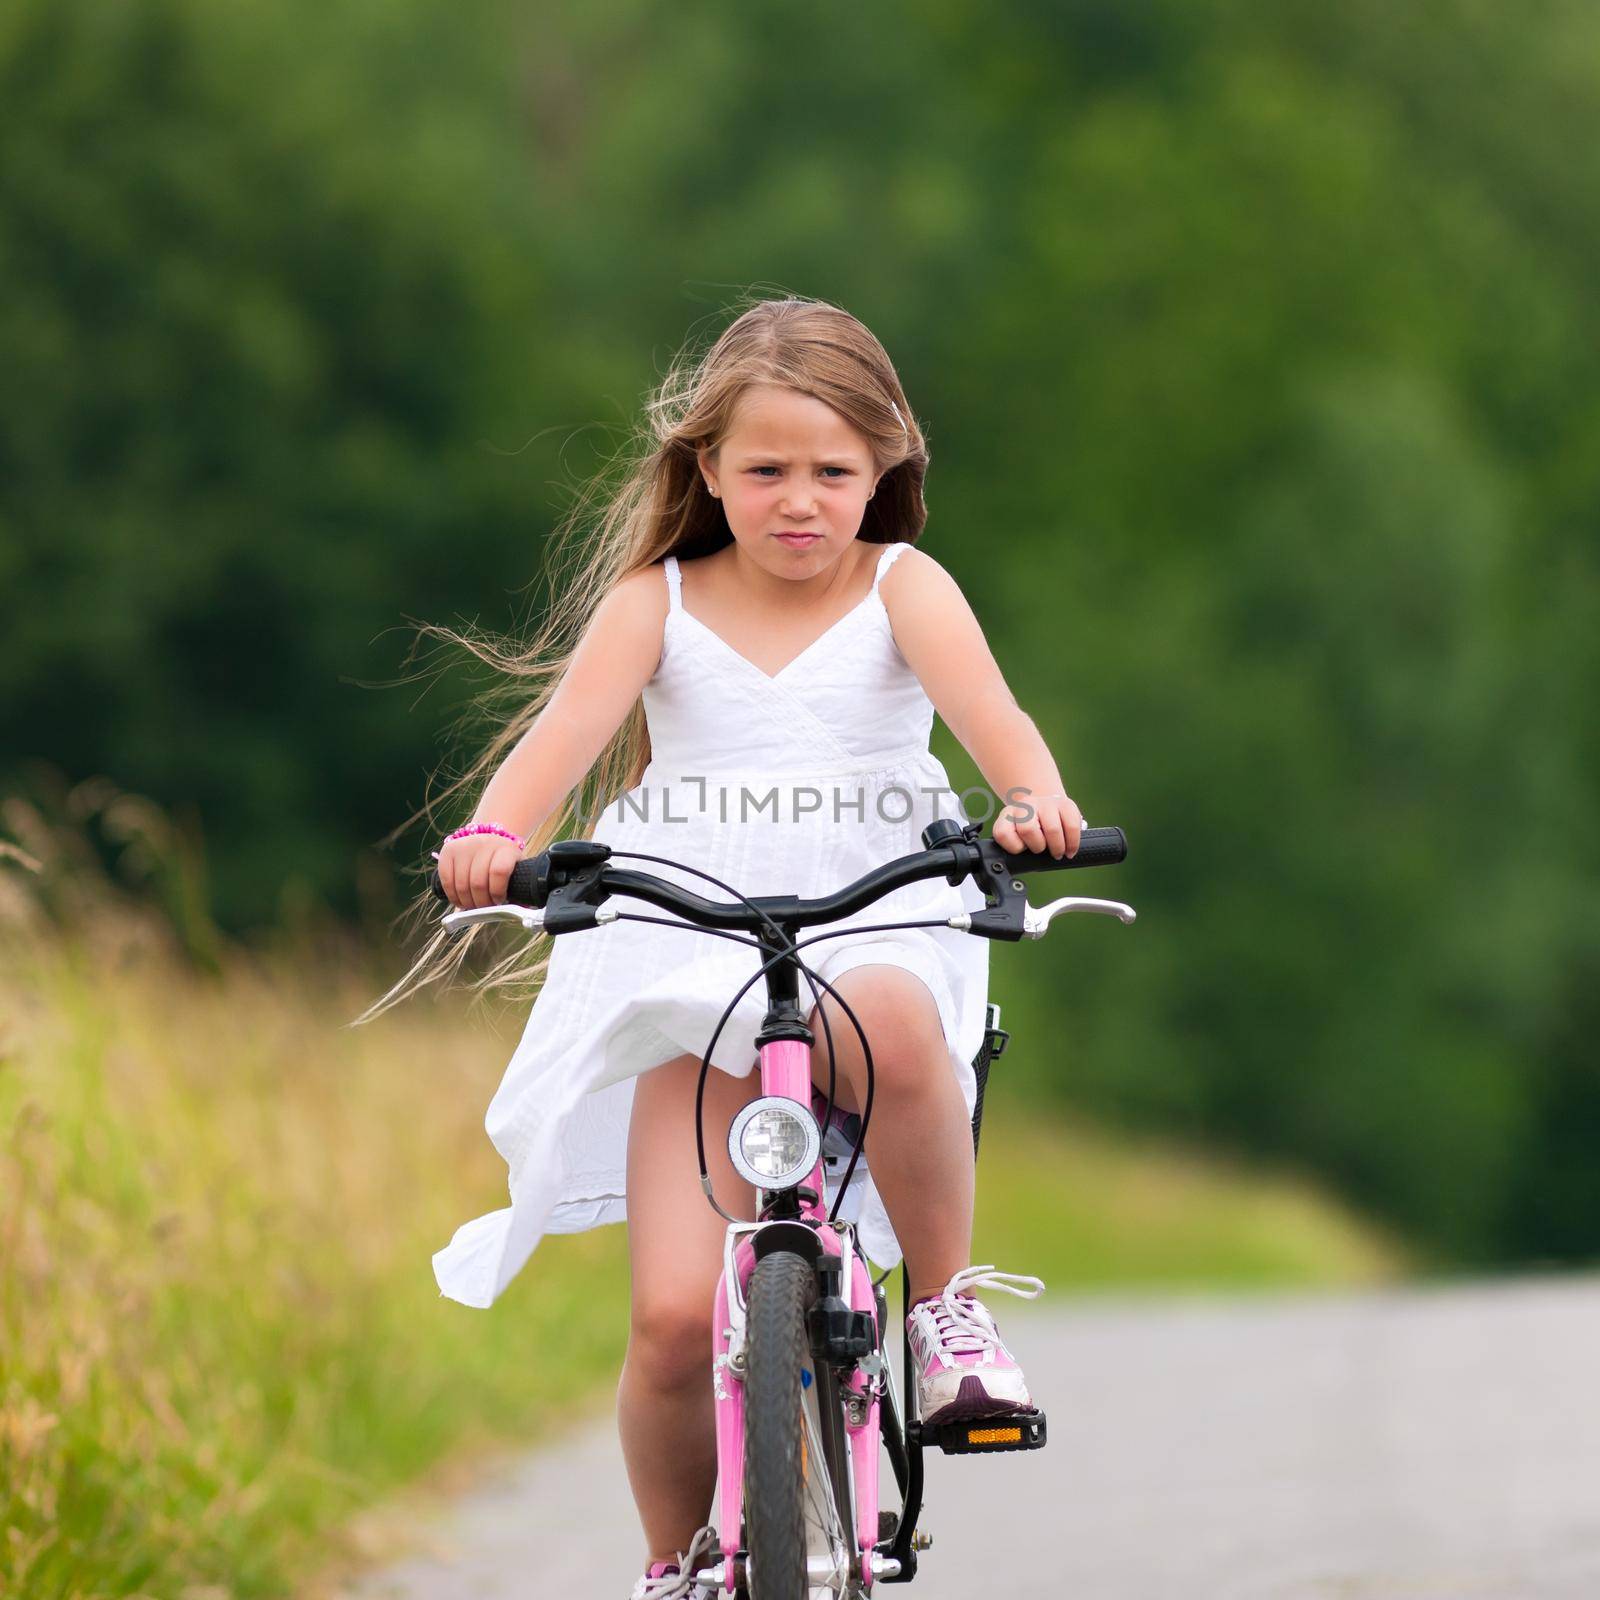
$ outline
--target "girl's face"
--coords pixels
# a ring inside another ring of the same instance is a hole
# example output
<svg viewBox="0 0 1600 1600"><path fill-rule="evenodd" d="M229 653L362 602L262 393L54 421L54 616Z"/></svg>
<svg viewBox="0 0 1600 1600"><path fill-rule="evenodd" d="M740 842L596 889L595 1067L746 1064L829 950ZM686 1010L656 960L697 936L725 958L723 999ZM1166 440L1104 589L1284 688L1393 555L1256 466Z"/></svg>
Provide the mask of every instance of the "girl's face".
<svg viewBox="0 0 1600 1600"><path fill-rule="evenodd" d="M709 491L722 500L730 529L740 548L767 571L793 578L808 577L831 566L856 537L879 476L868 440L828 404L788 388L763 383L745 391L736 406L732 426L714 452L700 451L700 467Z"/></svg>

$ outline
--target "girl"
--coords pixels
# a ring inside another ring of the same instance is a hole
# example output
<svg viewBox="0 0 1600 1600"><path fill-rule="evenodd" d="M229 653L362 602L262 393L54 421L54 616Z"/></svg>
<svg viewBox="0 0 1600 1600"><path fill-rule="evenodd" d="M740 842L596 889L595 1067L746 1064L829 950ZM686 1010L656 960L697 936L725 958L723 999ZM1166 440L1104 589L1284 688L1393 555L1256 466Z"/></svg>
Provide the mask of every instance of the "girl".
<svg viewBox="0 0 1600 1600"><path fill-rule="evenodd" d="M698 364L676 366L650 404L654 439L609 507L573 594L598 600L578 640L482 765L494 766L473 821L439 849L440 881L457 908L500 903L514 862L561 831L587 773L617 802L577 828L598 840L691 862L748 894L820 894L919 846L922 827L960 807L927 743L936 708L998 794L1022 794L992 829L1006 849L1075 854L1083 820L1034 724L1016 704L956 583L919 548L927 451L886 351L858 320L825 303L791 299L750 305ZM630 1338L619 1390L619 1428L650 1561L633 1600L682 1600L705 1548L715 1471L709 1317L725 1228L698 1187L692 1112L699 1058L727 1001L758 964L753 952L701 932L622 922L555 942L525 1033L489 1109L486 1128L509 1164L512 1206L464 1225L434 1260L442 1292L470 1306L490 1305L546 1233L628 1220L632 1293ZM1042 1283L969 1266L974 1180L970 1119L986 998L987 941L940 927L848 935L814 946L808 958L854 1008L873 1044L877 1100L866 1159L847 1210L875 1262L908 1264L921 1414L928 1420L1029 1406L1028 1389L975 1287L1036 1296ZM758 1090L754 1040L766 999L759 983L747 993L717 1042L705 1125L721 1129ZM837 926L944 916L983 905L977 888L936 883L903 889ZM844 1112L858 1111L866 1086L858 1037L829 997ZM716 1194L728 1212L753 1218L755 1194L735 1174L719 1139L707 1139ZM647 869L713 896L706 882L651 861ZM540 642L523 658L497 657L525 676L539 672ZM813 1009L818 1080L827 1081L821 1022Z"/></svg>

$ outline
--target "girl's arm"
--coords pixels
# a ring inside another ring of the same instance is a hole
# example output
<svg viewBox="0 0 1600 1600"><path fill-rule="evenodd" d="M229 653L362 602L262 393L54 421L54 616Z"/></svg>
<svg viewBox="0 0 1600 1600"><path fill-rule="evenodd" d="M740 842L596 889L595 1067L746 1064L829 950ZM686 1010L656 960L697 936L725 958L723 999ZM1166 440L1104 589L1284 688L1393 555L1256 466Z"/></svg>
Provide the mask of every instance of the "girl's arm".
<svg viewBox="0 0 1600 1600"><path fill-rule="evenodd" d="M936 560L914 547L896 561L879 588L898 646L941 716L1002 800L1019 791L1019 802L1003 809L992 828L994 839L1011 852L1048 849L1056 859L1077 853L1084 818L1066 793L1059 771L1033 720L1018 706L987 644L983 631L958 585Z"/></svg>
<svg viewBox="0 0 1600 1600"><path fill-rule="evenodd" d="M622 579L599 603L560 682L526 734L512 748L487 785L471 820L496 823L525 838L537 830L588 772L622 722L659 663L668 601L663 576L655 565ZM439 850L440 883L454 906L467 909L501 903L520 852L508 841L483 834L449 842Z"/></svg>

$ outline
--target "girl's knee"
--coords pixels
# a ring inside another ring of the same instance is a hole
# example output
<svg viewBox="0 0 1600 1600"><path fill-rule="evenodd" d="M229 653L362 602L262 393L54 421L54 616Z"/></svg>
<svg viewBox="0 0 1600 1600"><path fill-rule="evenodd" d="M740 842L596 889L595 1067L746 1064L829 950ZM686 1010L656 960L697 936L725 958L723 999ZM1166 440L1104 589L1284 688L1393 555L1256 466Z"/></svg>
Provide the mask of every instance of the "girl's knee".
<svg viewBox="0 0 1600 1600"><path fill-rule="evenodd" d="M899 966L877 965L850 970L836 986L852 1008L872 1048L875 1094L892 1098L927 1091L931 1073L947 1066L947 1052L937 1006L923 980ZM848 1018L830 997L826 1002L839 1062L855 1066L850 1075L859 1080L857 1099L864 1090L864 1067L861 1042ZM814 1075L826 1081L827 1049L818 1018L811 1023L818 1040L813 1051Z"/></svg>
<svg viewBox="0 0 1600 1600"><path fill-rule="evenodd" d="M711 1356L712 1337L711 1294L709 1288L702 1297L692 1298L679 1294L661 1296L633 1306L627 1361L654 1388L677 1388L705 1380Z"/></svg>

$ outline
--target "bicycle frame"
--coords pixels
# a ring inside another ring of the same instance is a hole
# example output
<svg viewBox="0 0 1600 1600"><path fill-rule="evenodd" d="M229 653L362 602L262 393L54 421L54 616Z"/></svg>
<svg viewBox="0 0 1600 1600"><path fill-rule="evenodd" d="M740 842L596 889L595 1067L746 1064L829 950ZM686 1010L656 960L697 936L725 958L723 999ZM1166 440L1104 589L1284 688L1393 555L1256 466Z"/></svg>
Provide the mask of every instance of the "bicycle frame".
<svg viewBox="0 0 1600 1600"><path fill-rule="evenodd" d="M885 1323L888 1303L856 1245L853 1225L828 1222L821 1155L815 1168L793 1190L774 1191L771 1199L791 1201L783 1215L729 1225L713 1308L713 1380L720 1488L718 1525L723 1558L718 1585L731 1594L741 1578L744 1462L744 1394L741 1376L748 1286L764 1247L790 1250L838 1265L847 1306L872 1318L873 1351L850 1368L837 1397L830 1383L819 1397L819 1404L842 1399L845 1438L843 1494L835 1497L853 1535L847 1578L864 1591L876 1580L905 1583L915 1577L923 1480L922 1430L909 1411L901 1411L890 1380ZM772 1037L759 1044L761 1092L811 1105L811 1043L808 1038ZM989 1062L1002 1051L1010 1035L999 1027L999 1007L988 1005L984 1046L974 1064L978 1077L978 1099L972 1120L976 1150ZM893 1540L885 1540L880 1522L880 1450L887 1447L900 1503ZM780 994L785 980L775 971L772 978L779 990L762 1030L791 1031L793 1016ZM904 1403L912 1405L916 1391L909 1347L904 1352Z"/></svg>

